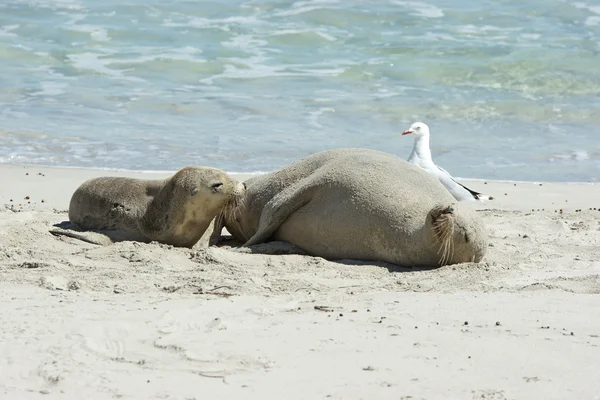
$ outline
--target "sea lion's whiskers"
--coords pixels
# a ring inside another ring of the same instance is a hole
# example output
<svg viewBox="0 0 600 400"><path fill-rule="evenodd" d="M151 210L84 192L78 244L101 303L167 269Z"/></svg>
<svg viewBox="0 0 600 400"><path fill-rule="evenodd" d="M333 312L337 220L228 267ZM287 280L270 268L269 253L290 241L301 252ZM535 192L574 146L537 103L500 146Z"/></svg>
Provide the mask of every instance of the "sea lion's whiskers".
<svg viewBox="0 0 600 400"><path fill-rule="evenodd" d="M439 247L437 253L439 255L441 251L440 265L445 265L454 255L454 244L452 240L452 237L454 233L454 222L452 216L454 209L450 206L438 211L439 215L433 218L432 228L434 232L435 242Z"/></svg>
<svg viewBox="0 0 600 400"><path fill-rule="evenodd" d="M245 207L245 194L235 194L230 197L224 205L222 213L226 221L231 221L236 219L240 217L242 212Z"/></svg>

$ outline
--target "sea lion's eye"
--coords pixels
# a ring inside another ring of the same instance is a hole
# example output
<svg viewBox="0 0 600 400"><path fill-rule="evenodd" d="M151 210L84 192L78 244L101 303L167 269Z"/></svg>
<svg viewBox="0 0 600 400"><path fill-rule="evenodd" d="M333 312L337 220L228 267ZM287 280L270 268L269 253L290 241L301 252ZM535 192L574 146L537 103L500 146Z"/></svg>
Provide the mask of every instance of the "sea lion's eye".
<svg viewBox="0 0 600 400"><path fill-rule="evenodd" d="M218 191L222 188L223 184L222 182L216 182L211 185L211 187L213 191L214 192Z"/></svg>

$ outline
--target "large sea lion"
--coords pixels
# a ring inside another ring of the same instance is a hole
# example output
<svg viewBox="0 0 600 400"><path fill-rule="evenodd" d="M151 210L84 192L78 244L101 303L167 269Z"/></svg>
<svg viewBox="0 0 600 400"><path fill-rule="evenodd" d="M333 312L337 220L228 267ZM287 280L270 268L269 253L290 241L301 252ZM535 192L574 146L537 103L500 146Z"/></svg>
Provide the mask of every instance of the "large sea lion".
<svg viewBox="0 0 600 400"><path fill-rule="evenodd" d="M78 187L72 196L69 208L69 220L81 229L94 232L83 232L61 229L52 229L52 233L71 236L94 243L103 244L121 240L132 240L146 242L155 241L181 247L193 247L203 235L217 214L227 215L232 210L237 209L244 196L245 188L244 184L234 180L222 170L205 167L184 167L169 178L161 180L147 180L117 177L101 177L88 180ZM98 240L103 236L107 241Z"/></svg>
<svg viewBox="0 0 600 400"><path fill-rule="evenodd" d="M471 210L458 203L438 180L420 168L390 154L366 149L337 149L317 153L298 161L275 172L251 178L245 182L247 187L245 199L238 212L220 216L220 225L224 225L234 238L249 246L272 240L287 241L313 255L331 259L377 260L407 266L435 266L466 262L479 262L487 250L487 234L478 216ZM215 234L219 233L222 227L216 227Z"/></svg>

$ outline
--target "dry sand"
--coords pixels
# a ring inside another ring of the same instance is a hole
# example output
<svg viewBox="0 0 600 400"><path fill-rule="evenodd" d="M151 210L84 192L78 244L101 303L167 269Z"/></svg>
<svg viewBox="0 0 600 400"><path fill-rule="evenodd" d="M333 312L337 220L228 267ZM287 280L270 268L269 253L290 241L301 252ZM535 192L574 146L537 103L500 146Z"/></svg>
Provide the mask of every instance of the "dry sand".
<svg viewBox="0 0 600 400"><path fill-rule="evenodd" d="M424 270L404 268L382 263L336 262L295 254L264 255L243 253L227 246L189 250L162 245L125 242L103 247L48 233L53 224L67 220L67 204L74 189L88 177L107 175L151 177L145 174L0 165L0 323L0 398L9 399L319 399L600 399L600 186L590 184L468 183L472 188L497 197L493 201L476 204L489 229L492 242L484 262ZM285 248L272 244L270 250Z"/></svg>

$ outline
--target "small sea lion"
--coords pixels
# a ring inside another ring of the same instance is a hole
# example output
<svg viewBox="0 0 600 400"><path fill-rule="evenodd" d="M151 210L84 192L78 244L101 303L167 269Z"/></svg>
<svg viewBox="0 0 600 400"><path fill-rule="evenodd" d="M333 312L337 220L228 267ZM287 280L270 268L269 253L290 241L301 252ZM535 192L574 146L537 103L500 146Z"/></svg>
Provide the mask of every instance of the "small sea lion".
<svg viewBox="0 0 600 400"><path fill-rule="evenodd" d="M238 209L245 192L244 184L236 181L223 171L213 167L183 167L170 178L159 180L148 180L117 177L101 177L88 180L76 189L71 199L69 209L69 220L81 229L89 232L58 229L50 230L55 234L62 234L99 244L105 244L122 240L130 240L146 242L154 241L180 247L193 247L203 235L215 217L220 213L227 215L232 210ZM99 240L99 233L104 236L104 240Z"/></svg>
<svg viewBox="0 0 600 400"><path fill-rule="evenodd" d="M224 225L236 240L250 246L270 240L286 241L313 255L331 259L347 259L381 261L407 266L437 266L465 262L479 262L487 250L487 235L481 220L475 212L458 203L437 179L423 170L394 155L367 149L337 149L316 153L272 173L254 177L246 181L247 190L243 204L237 211L220 216L213 240Z"/></svg>

